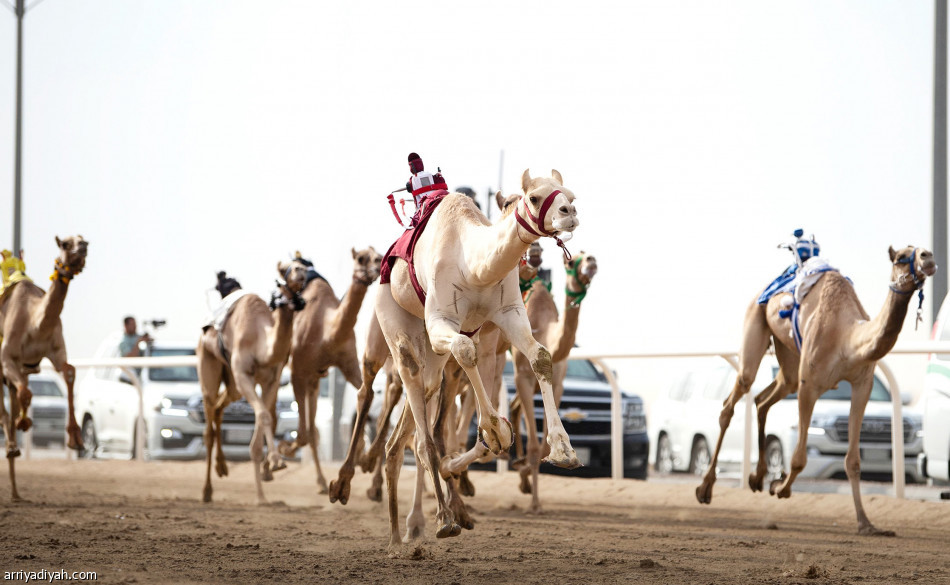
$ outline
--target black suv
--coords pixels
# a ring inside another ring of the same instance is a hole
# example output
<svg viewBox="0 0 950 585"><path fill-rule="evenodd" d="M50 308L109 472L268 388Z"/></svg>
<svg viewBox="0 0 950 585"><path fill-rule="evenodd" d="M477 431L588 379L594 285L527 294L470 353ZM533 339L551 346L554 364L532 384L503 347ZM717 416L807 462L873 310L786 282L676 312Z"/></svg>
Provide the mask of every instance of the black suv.
<svg viewBox="0 0 950 585"><path fill-rule="evenodd" d="M611 477L611 388L605 376L591 361L584 359L569 359L559 411L563 425L583 466L572 470L563 469L548 463L542 463L540 470L544 473L580 477ZM647 475L649 444L643 401L639 396L623 393L623 462L625 478L646 479ZM503 378L511 402L516 396L513 375L513 365L509 360L505 365ZM534 399L535 421L539 439L543 428L544 413L541 395L536 393ZM474 445L476 430L476 421L474 417L469 433L469 446ZM473 469L495 469L495 463L471 465ZM514 457L514 447L510 451Z"/></svg>

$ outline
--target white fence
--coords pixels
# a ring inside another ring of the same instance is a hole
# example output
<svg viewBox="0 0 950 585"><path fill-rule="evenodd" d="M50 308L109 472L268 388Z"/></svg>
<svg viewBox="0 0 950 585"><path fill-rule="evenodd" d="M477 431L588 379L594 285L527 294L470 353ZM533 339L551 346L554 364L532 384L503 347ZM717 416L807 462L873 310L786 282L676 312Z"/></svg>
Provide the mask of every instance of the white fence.
<svg viewBox="0 0 950 585"><path fill-rule="evenodd" d="M612 389L611 422L611 472L614 479L623 479L623 434L622 403L620 387L611 369L603 360L672 358L720 357L737 369L738 352L734 350L660 351L638 352L596 352L578 349L571 353L571 359L589 359L598 365L604 373ZM141 383L135 372L135 368L152 367L197 366L196 356L168 356L164 357L147 357L92 359L76 359L70 362L77 369L95 367L118 367L128 376L139 395L139 413L135 438L135 457L144 461L145 430L144 425L144 401ZM894 496L898 498L904 498L904 450L903 425L895 423L891 425ZM744 399L744 450L741 477L746 478L751 471L752 429L753 423L753 400L748 394ZM950 342L923 342L902 344L892 349L889 355L917 355L937 353L950 353ZM900 387L885 359L878 362L878 367L887 380L892 396L898 398L893 400L893 421L903 421ZM503 416L507 414L507 403L501 406ZM499 471L504 471L507 467L500 460ZM44 367L49 367L48 362L44 362ZM718 417L718 412L709 415Z"/></svg>

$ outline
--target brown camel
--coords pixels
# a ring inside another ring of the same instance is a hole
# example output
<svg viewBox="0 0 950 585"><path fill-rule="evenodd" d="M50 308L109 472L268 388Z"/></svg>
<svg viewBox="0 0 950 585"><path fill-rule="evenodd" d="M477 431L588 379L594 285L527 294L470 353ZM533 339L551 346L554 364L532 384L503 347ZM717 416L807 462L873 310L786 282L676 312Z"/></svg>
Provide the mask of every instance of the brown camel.
<svg viewBox="0 0 950 585"><path fill-rule="evenodd" d="M379 276L381 257L373 247L358 252L353 248L354 271L351 285L342 300L338 300L328 282L320 276L305 262L295 258L294 264L301 264L308 273L308 281L301 295L307 304L294 318L291 358L292 383L300 415L297 436L293 442L281 441L280 451L283 456L290 457L301 447L309 444L316 468L318 493L327 493L327 484L320 465L317 449L319 438L315 423L320 379L327 376L329 368L338 367L347 381L358 389L362 384L354 331L358 314L369 287Z"/></svg>
<svg viewBox="0 0 950 585"><path fill-rule="evenodd" d="M567 359L575 342L581 303L597 270L596 258L583 252L565 262L566 277L564 310L560 317L553 297L544 282L535 276L522 284L525 296L525 307L536 338L551 349L554 366L553 385L555 403L559 406L567 369ZM516 347L512 349L515 374L515 382L521 407L512 406L512 420L517 421L517 413L523 413L527 430L526 437L527 454L526 461L515 461L512 466L519 470L521 478L520 491L532 495L530 512L541 513L538 489L540 461L547 453L547 445L542 448L536 432L536 424L533 403L538 386L529 361Z"/></svg>
<svg viewBox="0 0 950 585"><path fill-rule="evenodd" d="M13 501L20 501L15 482L14 458L21 454L16 439L16 429L27 431L33 424L27 413L32 397L28 384L28 375L39 372L39 364L44 357L49 359L56 370L63 376L67 386L68 408L67 424L68 446L73 449L82 449L81 430L75 419L74 400L75 368L68 363L60 317L69 283L84 268L88 244L81 236L72 236L61 240L57 237L56 242L60 251L50 278L52 282L47 293L27 279L6 286L0 301L0 382L10 388L10 411L6 412L0 399L0 421L6 433L6 446Z"/></svg>
<svg viewBox="0 0 950 585"><path fill-rule="evenodd" d="M222 446L221 427L224 408L231 402L244 398L255 411L255 423L249 451L254 465L258 504L266 504L261 481L272 479L272 472L286 466L275 445L276 403L280 374L290 355L294 312L304 306L299 294L304 285L307 270L302 263L281 263L276 267L287 283L280 285L281 296L276 295L270 306L258 296L239 290L226 295L237 299L220 328L205 326L197 348L199 382L202 388L205 420L206 476L203 498L208 503L212 498L211 473L212 451L216 457L216 471L219 477L228 475L227 465ZM223 291L222 272L219 276L219 291ZM258 383L262 387L261 395L255 390ZM263 450L266 441L267 457L265 462Z"/></svg>
<svg viewBox="0 0 950 585"><path fill-rule="evenodd" d="M533 338L517 284L517 265L531 243L544 235L556 238L560 232L572 232L578 225L573 193L564 187L560 173L552 171L552 178L532 178L527 170L522 177L523 198L511 211L492 226L469 198L456 193L428 202L427 226L415 242L415 253L411 266L400 258L395 258L389 282L382 282L376 301L376 314L397 370L403 382L409 406L387 444L386 465L391 527L390 546L400 545L397 488L405 444L413 430L416 434L417 460L431 475L438 503L438 537L457 536L461 530L445 501L438 476L457 462L440 462L426 413L426 400L439 390L449 352L454 356L472 383L477 402L480 440L473 450L458 460L473 460L490 451L497 454L508 449L512 438L511 424L500 417L492 405L476 367L477 347L472 337L485 322L492 321L513 344L528 356L541 385L551 448L549 460L565 468L580 465L553 403L551 353ZM412 285L417 281L422 295Z"/></svg>
<svg viewBox="0 0 950 585"><path fill-rule="evenodd" d="M845 460L857 517L859 535L893 535L893 532L880 530L871 524L863 508L860 495L860 462L859 443L864 411L871 391L875 364L894 347L906 316L908 304L915 291L921 290L927 276L932 276L937 271L933 255L929 250L909 246L897 251L888 249L892 264L890 291L881 312L872 320L861 305L851 284L835 270L823 273L806 296L800 301L801 349L797 348L792 336L792 323L779 315L780 310L790 305L790 293L773 296L764 306L754 301L746 312L737 381L720 414L721 431L710 466L696 494L700 503L710 503L716 475L716 464L723 437L739 401L749 390L761 360L772 340L780 369L774 381L756 397L759 452L757 470L748 477L752 491L760 491L767 472L765 425L769 408L790 393L798 392L799 429L808 429L816 399L827 390L836 387L840 380L848 380L853 387L848 428L849 445ZM790 497L792 483L805 466L807 459L807 433L800 432L788 476L770 483L770 493L781 498Z"/></svg>

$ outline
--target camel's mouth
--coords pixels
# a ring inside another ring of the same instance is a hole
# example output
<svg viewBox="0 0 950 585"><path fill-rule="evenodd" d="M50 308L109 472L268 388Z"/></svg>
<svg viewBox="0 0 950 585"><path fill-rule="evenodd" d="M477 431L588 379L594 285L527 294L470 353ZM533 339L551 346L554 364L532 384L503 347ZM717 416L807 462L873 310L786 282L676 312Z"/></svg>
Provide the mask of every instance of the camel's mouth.
<svg viewBox="0 0 950 585"><path fill-rule="evenodd" d="M934 262L931 262L921 266L920 271L924 273L925 275L929 277L933 276L936 272L938 267Z"/></svg>
<svg viewBox="0 0 950 585"><path fill-rule="evenodd" d="M572 215L568 217L557 218L552 221L552 226L556 232L573 232L579 225L579 221L575 215Z"/></svg>

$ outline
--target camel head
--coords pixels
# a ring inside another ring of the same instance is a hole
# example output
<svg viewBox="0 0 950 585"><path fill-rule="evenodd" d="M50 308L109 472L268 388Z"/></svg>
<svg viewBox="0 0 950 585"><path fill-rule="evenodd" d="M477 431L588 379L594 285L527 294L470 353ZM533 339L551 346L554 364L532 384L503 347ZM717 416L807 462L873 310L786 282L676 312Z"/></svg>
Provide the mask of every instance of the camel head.
<svg viewBox="0 0 950 585"><path fill-rule="evenodd" d="M368 286L378 278L380 274L382 256L371 246L366 249L358 251L351 247L351 249L354 265L353 279L362 284Z"/></svg>
<svg viewBox="0 0 950 585"><path fill-rule="evenodd" d="M908 246L899 250L889 247L889 254L892 265L892 287L895 292L906 293L922 287L926 277L931 276L936 273L937 267L932 252L926 249L912 246Z"/></svg>
<svg viewBox="0 0 950 585"><path fill-rule="evenodd" d="M538 227L542 227L546 235L558 236L560 232L573 232L579 225L576 208L573 204L575 196L571 190L564 188L561 174L556 170L552 170L552 177L531 177L528 169L522 175L523 205L533 216L538 218ZM553 201L550 197L554 194Z"/></svg>
<svg viewBox="0 0 950 585"><path fill-rule="evenodd" d="M584 288L590 285L591 281L597 272L597 262L594 256L581 251L570 260L564 260L565 268L569 275L574 279Z"/></svg>
<svg viewBox="0 0 950 585"><path fill-rule="evenodd" d="M567 275L565 293L569 300L572 307L579 307L582 301L586 296L589 287L593 278L597 272L597 260L592 256L582 251L571 259L565 259L565 268Z"/></svg>
<svg viewBox="0 0 950 585"><path fill-rule="evenodd" d="M66 272L74 276L83 270L87 253L88 242L84 240L81 235L67 237L61 240L58 236L55 238L57 245L60 250L60 254L57 260L57 271L61 265Z"/></svg>
<svg viewBox="0 0 950 585"><path fill-rule="evenodd" d="M277 270L282 279L284 280L285 284L280 286L282 290L286 287L285 296L289 298L303 290L306 283L307 271L307 266L296 260L290 261L279 261L277 265Z"/></svg>

